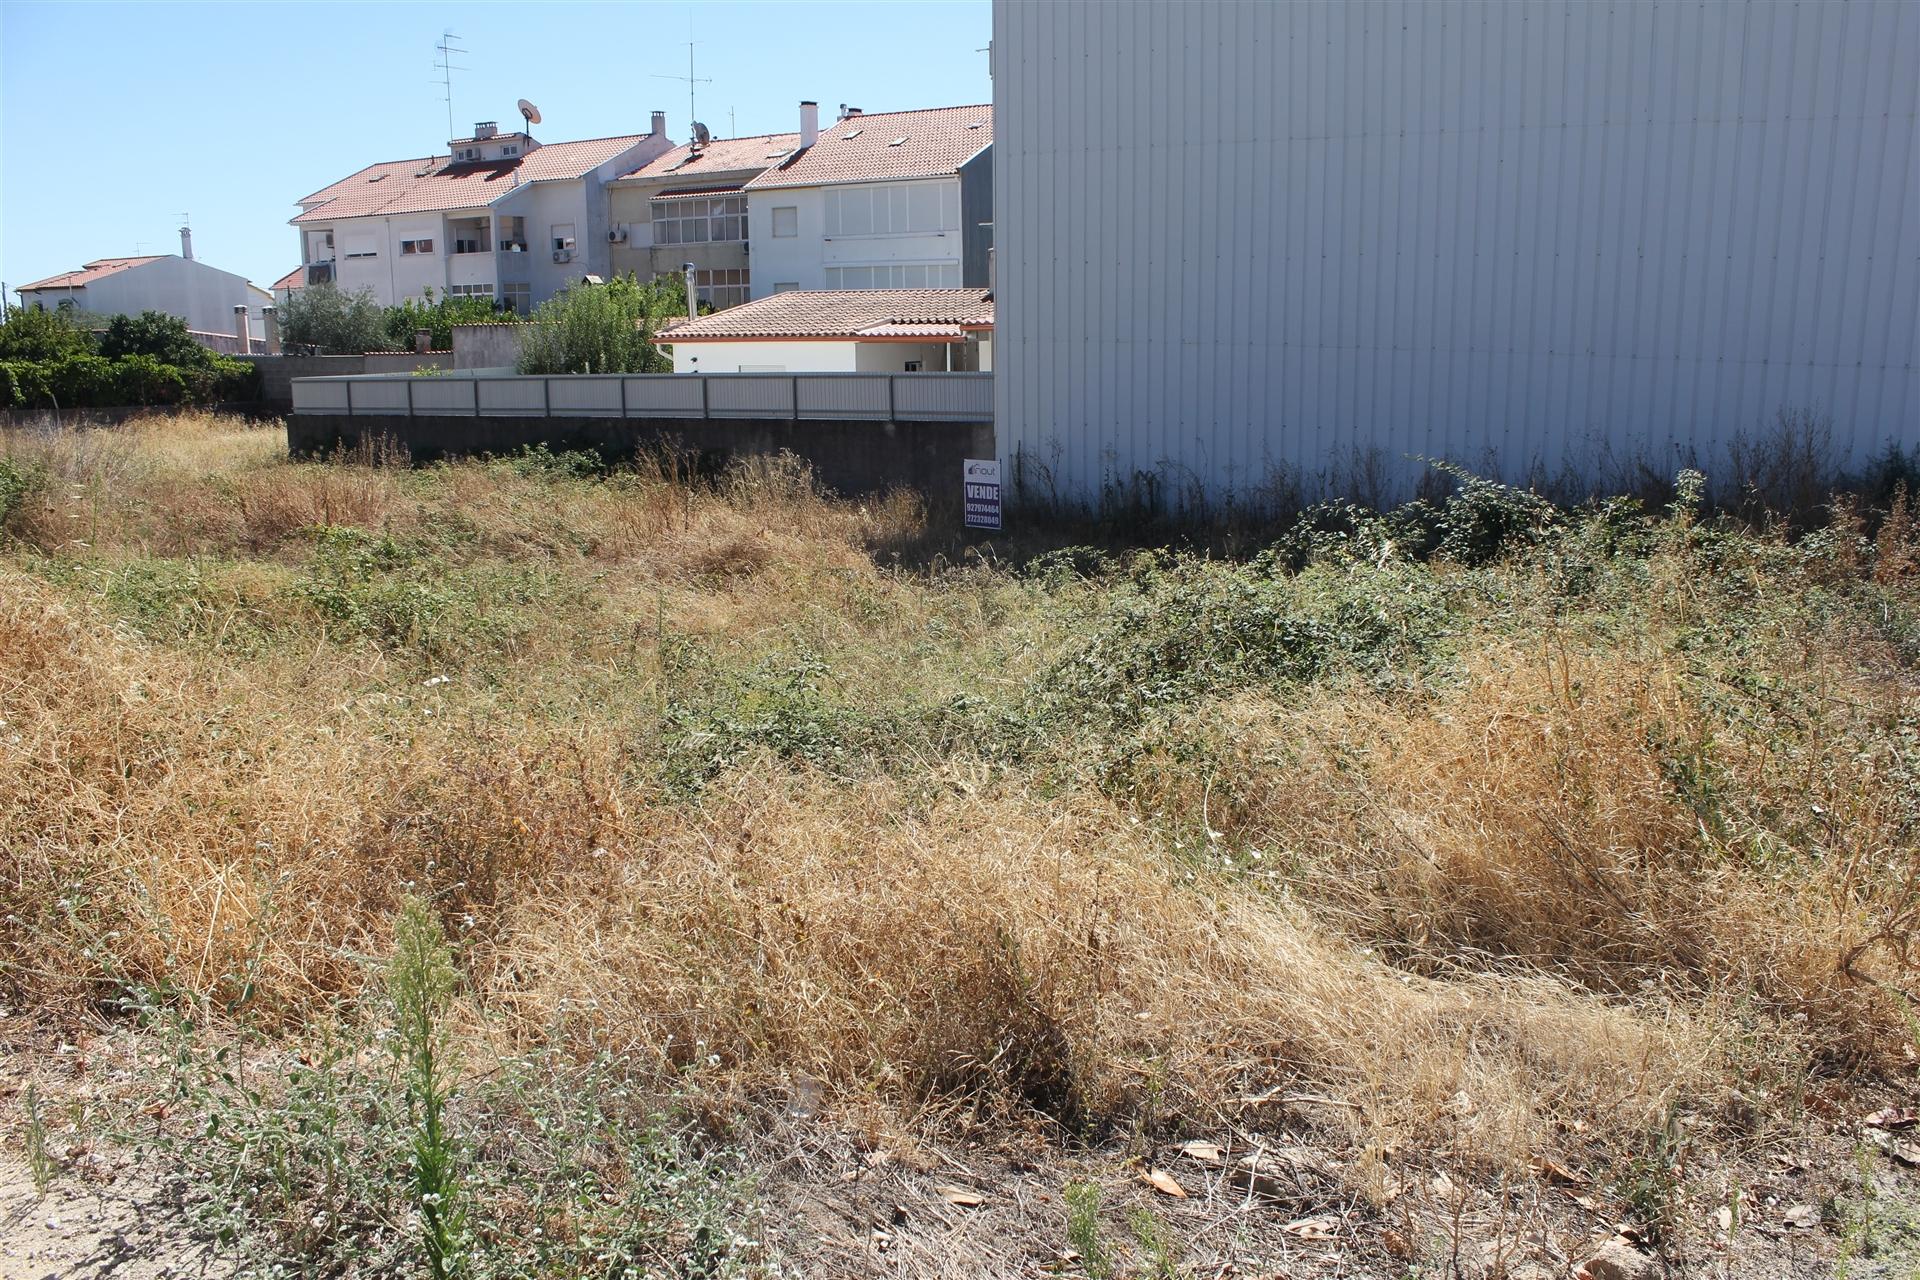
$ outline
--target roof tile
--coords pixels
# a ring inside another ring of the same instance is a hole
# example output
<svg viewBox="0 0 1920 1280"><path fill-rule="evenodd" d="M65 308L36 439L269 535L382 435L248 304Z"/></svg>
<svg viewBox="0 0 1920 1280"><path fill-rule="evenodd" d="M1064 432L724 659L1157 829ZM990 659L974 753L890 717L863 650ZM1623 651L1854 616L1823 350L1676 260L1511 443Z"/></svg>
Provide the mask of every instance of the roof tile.
<svg viewBox="0 0 1920 1280"><path fill-rule="evenodd" d="M787 291L684 322L658 335L658 342L736 338L801 338L875 336L953 336L961 326L992 326L993 306L990 292L983 289L899 289L895 290Z"/></svg>
<svg viewBox="0 0 1920 1280"><path fill-rule="evenodd" d="M778 133L726 139L714 139L695 153L687 143L672 148L640 167L621 176L621 180L669 177L679 180L698 180L703 174L737 170L763 170L776 163L800 144L798 133Z"/></svg>
<svg viewBox="0 0 1920 1280"><path fill-rule="evenodd" d="M531 182L576 179L651 135L637 134L607 138L546 144L513 159L454 163L446 155L373 164L305 198L300 204L322 203L292 219L295 224L327 222L345 218L483 207L518 186Z"/></svg>
<svg viewBox="0 0 1920 1280"><path fill-rule="evenodd" d="M891 180L948 175L992 142L992 108L989 104L908 111L864 114L848 117L822 129L815 144L762 173L747 184L748 191L848 182Z"/></svg>
<svg viewBox="0 0 1920 1280"><path fill-rule="evenodd" d="M106 258L88 262L79 270L58 275L18 287L15 292L23 292L46 288L77 288L127 269L155 261L170 255L148 255L119 258Z"/></svg>

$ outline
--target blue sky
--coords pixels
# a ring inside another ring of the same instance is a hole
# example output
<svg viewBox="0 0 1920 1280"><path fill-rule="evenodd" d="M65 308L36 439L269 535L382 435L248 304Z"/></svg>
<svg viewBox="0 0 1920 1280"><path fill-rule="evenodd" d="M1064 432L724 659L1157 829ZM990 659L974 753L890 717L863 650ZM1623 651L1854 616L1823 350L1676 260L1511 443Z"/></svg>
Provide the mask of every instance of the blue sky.
<svg viewBox="0 0 1920 1280"><path fill-rule="evenodd" d="M190 212L197 258L267 285L298 262L294 200L369 163L441 152L449 135L434 49L444 28L464 38L453 88L454 124L463 135L475 120L516 121L516 99L537 103L545 120L534 136L551 141L645 131L651 109L665 109L672 138L686 138L688 85L653 74L685 75L690 21L694 32L699 116L718 134L767 132L797 128L797 101L817 99L826 119L842 101L873 111L991 101L988 0L877 3L437 4L423 3L45 4L0 0L0 278L12 287L109 256L177 252L180 216Z"/></svg>

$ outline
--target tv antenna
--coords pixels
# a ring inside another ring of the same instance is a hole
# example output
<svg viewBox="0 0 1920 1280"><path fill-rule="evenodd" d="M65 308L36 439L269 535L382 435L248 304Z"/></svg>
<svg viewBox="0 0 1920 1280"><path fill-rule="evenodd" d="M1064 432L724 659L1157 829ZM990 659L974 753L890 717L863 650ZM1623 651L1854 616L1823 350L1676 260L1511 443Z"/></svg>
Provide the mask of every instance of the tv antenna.
<svg viewBox="0 0 1920 1280"><path fill-rule="evenodd" d="M652 78L664 78L687 82L689 89L689 122L693 121L697 114L695 107L695 86L700 83L712 84L711 78L697 78L694 73L694 52L696 42L690 39L687 43L689 61L687 75L683 76L655 73Z"/></svg>
<svg viewBox="0 0 1920 1280"><path fill-rule="evenodd" d="M463 37L444 29L441 41L435 48L438 54L436 65L441 74L440 82L447 109L448 129L447 137L451 139L456 136L453 121L454 116L451 93L452 71L469 69L455 64L451 60L456 56L461 56L469 52L456 43Z"/></svg>

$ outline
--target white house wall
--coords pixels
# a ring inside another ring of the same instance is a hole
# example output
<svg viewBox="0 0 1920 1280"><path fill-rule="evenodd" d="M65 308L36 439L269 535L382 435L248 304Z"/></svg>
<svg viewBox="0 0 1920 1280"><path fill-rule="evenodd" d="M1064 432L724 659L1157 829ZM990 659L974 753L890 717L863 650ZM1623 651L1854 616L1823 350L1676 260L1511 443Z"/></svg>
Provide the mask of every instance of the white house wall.
<svg viewBox="0 0 1920 1280"><path fill-rule="evenodd" d="M753 299L772 295L777 284L790 283L804 290L870 286L859 284L842 286L829 269L919 267L916 283L876 284L870 287L960 287L963 245L959 216L959 179L955 177L874 184L846 184L749 192L748 212ZM912 219L924 223L929 213L938 229L922 232L856 230L829 216L830 203L845 194L886 201L888 210L901 205ZM776 238L772 235L774 208L791 206L797 210L797 236Z"/></svg>
<svg viewBox="0 0 1920 1280"><path fill-rule="evenodd" d="M676 344L673 348L675 373L729 373L742 371L821 372L854 372L857 368L856 344L850 341L815 341L731 341Z"/></svg>
<svg viewBox="0 0 1920 1280"><path fill-rule="evenodd" d="M247 305L253 334L262 333L260 301L245 278L198 261L168 256L97 279L76 294L79 305L98 315L136 314L150 309L182 317L191 329L225 334L235 332L234 306ZM65 294L50 290L44 297L56 301Z"/></svg>
<svg viewBox="0 0 1920 1280"><path fill-rule="evenodd" d="M1412 455L1441 456L1515 475L1634 455L1665 469L1690 452L1714 466L1736 433L1754 433L1786 406L1832 415L1837 451L1856 465L1889 441L1920 445L1920 258L1920 6L1888 0L1830 4L1244 4L1215 0L1035 4L995 0L996 416L1002 455L1047 467L1069 493L1148 471L1218 493L1258 485L1280 467L1310 475L1371 451L1410 472Z"/></svg>

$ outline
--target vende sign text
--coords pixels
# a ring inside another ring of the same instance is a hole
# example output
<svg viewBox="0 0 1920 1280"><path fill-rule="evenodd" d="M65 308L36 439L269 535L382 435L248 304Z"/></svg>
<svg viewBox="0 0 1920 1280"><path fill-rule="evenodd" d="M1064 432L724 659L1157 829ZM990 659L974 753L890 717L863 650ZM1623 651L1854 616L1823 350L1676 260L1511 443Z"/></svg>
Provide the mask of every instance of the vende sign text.
<svg viewBox="0 0 1920 1280"><path fill-rule="evenodd" d="M971 459L963 461L964 527L999 530L1001 526L1001 502L1000 461Z"/></svg>

